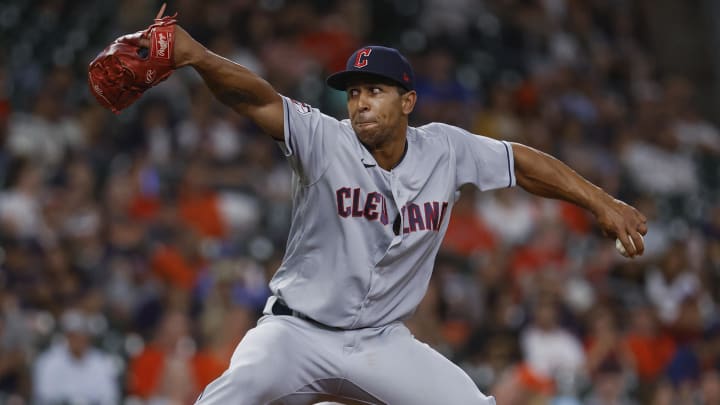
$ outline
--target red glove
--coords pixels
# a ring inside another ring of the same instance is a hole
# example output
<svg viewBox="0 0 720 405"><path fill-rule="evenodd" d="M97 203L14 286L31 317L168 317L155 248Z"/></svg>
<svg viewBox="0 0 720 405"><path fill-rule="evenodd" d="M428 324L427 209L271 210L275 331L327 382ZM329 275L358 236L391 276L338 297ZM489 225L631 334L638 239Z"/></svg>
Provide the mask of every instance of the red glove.
<svg viewBox="0 0 720 405"><path fill-rule="evenodd" d="M119 37L99 54L89 65L88 78L90 90L100 104L117 114L136 100L148 89L167 79L173 71L174 67L173 51L174 43L175 19L177 15L161 17L165 9L164 3L153 24L146 29L132 34Z"/></svg>

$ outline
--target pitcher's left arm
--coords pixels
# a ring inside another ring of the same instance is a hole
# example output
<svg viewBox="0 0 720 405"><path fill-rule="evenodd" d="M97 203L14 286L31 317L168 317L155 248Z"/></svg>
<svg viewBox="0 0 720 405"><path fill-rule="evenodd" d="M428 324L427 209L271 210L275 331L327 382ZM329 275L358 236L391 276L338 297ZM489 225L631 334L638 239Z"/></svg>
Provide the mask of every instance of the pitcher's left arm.
<svg viewBox="0 0 720 405"><path fill-rule="evenodd" d="M517 184L530 193L540 196L568 201L584 208L592 212L605 235L619 239L623 245L629 257L640 256L644 251L644 244L641 236L647 233L646 217L635 208L611 196L599 187L591 183L569 167L554 157L528 146L516 143L512 143L515 173Z"/></svg>

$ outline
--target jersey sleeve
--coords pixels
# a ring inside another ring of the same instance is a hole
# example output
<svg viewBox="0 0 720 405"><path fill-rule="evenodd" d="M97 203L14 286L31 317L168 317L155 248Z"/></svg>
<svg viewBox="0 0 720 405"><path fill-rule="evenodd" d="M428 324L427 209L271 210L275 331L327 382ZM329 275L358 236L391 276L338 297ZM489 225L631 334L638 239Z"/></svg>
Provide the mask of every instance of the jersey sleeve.
<svg viewBox="0 0 720 405"><path fill-rule="evenodd" d="M289 161L292 168L304 184L308 185L317 181L328 167L330 159L334 156L333 150L339 128L339 121L334 118L321 113L318 109L313 108L309 105L283 96L284 112L284 142L280 142L280 146Z"/></svg>
<svg viewBox="0 0 720 405"><path fill-rule="evenodd" d="M456 164L456 184L458 188L465 184L474 184L482 191L515 186L516 182L514 170L513 150L510 143L471 133L460 128L448 125L443 125L443 129L446 133L451 146L455 150Z"/></svg>

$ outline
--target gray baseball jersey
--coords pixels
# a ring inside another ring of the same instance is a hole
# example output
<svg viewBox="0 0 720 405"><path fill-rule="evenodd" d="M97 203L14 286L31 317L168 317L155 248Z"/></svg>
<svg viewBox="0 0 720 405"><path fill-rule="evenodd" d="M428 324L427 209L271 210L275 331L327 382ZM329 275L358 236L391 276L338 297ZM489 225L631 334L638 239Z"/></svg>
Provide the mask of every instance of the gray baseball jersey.
<svg viewBox="0 0 720 405"><path fill-rule="evenodd" d="M305 104L284 97L285 152L293 168L293 219L284 261L269 285L273 292L258 323L238 345L224 374L207 386L197 405L307 405L331 398L347 404L416 405L459 404L494 405L496 400L481 393L465 372L430 347L416 340L401 321L412 313L426 291L435 257L445 233L456 192L461 185L471 183L484 190L515 185L513 156L510 144L475 135L453 126L437 124L408 129L405 155L391 171L383 170L357 138L348 120L338 121ZM280 297L293 310L321 324L274 310Z"/></svg>
<svg viewBox="0 0 720 405"><path fill-rule="evenodd" d="M425 294L437 252L447 229L448 220L458 188L465 184L475 184L481 191L513 186L515 182L512 147L509 143L475 135L457 127L438 123L408 128L406 151L401 161L390 172L381 168L355 135L349 120L337 121L306 104L284 97L285 142L282 147L294 171L293 191L293 217L284 261L269 285L273 294L283 299L290 308L328 326L351 329L385 325L409 317Z"/></svg>

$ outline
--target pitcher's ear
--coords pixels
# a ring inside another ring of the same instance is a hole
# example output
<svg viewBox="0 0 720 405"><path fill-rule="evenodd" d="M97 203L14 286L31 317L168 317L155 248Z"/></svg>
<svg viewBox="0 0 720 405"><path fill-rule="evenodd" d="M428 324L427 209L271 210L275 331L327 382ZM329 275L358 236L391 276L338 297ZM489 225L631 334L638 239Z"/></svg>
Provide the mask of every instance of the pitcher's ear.
<svg viewBox="0 0 720 405"><path fill-rule="evenodd" d="M414 109L417 99L417 93L413 90L401 95L402 110L404 114L409 115Z"/></svg>

